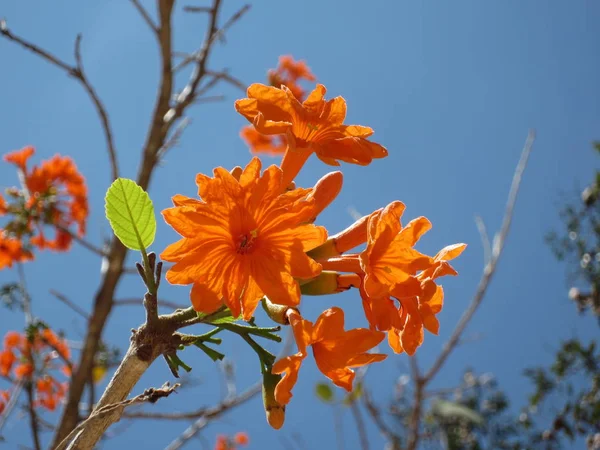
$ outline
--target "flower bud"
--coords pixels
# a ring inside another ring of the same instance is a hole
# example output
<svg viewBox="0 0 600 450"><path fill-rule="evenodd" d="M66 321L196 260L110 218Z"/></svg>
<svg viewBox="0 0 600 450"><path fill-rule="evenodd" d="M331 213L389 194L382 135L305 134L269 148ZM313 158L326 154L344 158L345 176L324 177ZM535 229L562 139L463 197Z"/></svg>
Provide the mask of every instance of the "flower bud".
<svg viewBox="0 0 600 450"><path fill-rule="evenodd" d="M367 240L367 229L368 221L371 215L368 215L361 218L344 230L329 238L326 242L307 253L307 255L316 260L320 260L338 256L366 242Z"/></svg>
<svg viewBox="0 0 600 450"><path fill-rule="evenodd" d="M341 190L343 182L343 176L341 172L337 171L335 172L331 172L322 177L317 183L308 198L314 198L315 201L312 220L309 222L314 222L319 214L335 199Z"/></svg>
<svg viewBox="0 0 600 450"><path fill-rule="evenodd" d="M276 375L266 371L263 375L262 393L263 395L263 403L266 415L267 421L272 428L279 429L283 426L285 419L285 406L278 403L275 399L275 388L282 377L281 375Z"/></svg>
<svg viewBox="0 0 600 450"><path fill-rule="evenodd" d="M266 296L262 300L262 305L269 318L270 318L275 322L282 325L289 325L289 321L287 318L287 314L289 310L293 310L297 311L297 309L289 306L284 305L280 305L272 303Z"/></svg>
<svg viewBox="0 0 600 450"><path fill-rule="evenodd" d="M360 284L360 277L355 274L341 274L335 271L323 271L318 277L300 286L301 292L304 295L324 295L338 293L345 291L353 287L359 288Z"/></svg>

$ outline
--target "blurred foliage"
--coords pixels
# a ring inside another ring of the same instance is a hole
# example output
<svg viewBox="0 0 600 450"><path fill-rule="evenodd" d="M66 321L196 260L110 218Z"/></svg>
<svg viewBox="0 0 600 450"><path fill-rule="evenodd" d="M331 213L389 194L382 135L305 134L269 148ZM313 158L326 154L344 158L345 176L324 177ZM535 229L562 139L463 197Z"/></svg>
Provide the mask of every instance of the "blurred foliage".
<svg viewBox="0 0 600 450"><path fill-rule="evenodd" d="M533 382L535 389L534 393L529 397L529 411L535 411L541 408L544 404L549 404L551 411L550 426L542 432L534 435L534 443L547 442L547 448L559 449L572 442L578 437L585 437L588 449L600 449L600 354L594 341L586 346L576 339L572 339L563 343L556 355L555 360L550 368L535 368L526 370L525 375Z"/></svg>
<svg viewBox="0 0 600 450"><path fill-rule="evenodd" d="M21 295L21 291L18 283L9 283L0 287L0 303L4 306L10 310L18 309L22 311L24 307L23 302Z"/></svg>
<svg viewBox="0 0 600 450"><path fill-rule="evenodd" d="M571 263L569 269L573 284L582 284L582 288L574 286L569 290L569 297L575 302L580 313L588 310L597 317L600 325L600 179L600 171L596 171L593 182L582 191L580 200L565 205L560 212L560 216L564 224L564 229L559 232L554 231L548 234L546 238L557 258ZM593 147L600 153L600 143L596 142Z"/></svg>
<svg viewBox="0 0 600 450"><path fill-rule="evenodd" d="M454 387L427 392L423 406L424 412L422 435L424 448L441 448L453 450L506 449L522 450L526 448L523 438L527 431L528 424L520 421L509 413L509 403L506 395L500 390L494 377L490 374L478 375L467 369L460 384ZM409 429L412 411L412 391L409 377L405 375L399 378L396 384L394 399L389 409L390 414L394 417L398 426L393 429L400 435L402 440L406 440L405 430Z"/></svg>
<svg viewBox="0 0 600 450"><path fill-rule="evenodd" d="M492 374L477 375L471 370L467 370L458 386L425 393L420 406L422 418L420 432L422 448L439 448L451 450L474 450L491 449L514 450L556 450L568 448L586 448L590 450L600 450L600 352L596 340L586 343L574 338L561 343L550 366L526 368L524 375L533 385L533 391L520 410L511 408L507 396L499 387ZM566 262L572 284L569 294L580 313L590 312L600 322L600 171L596 171L593 182L583 190L579 199L568 203L559 211L565 229L549 233L546 238L558 260ZM412 422L411 417L415 408L414 387L409 375L402 375L395 384L395 393L386 411L396 422L392 429L395 439L406 443ZM600 154L600 142L594 144L595 150Z"/></svg>

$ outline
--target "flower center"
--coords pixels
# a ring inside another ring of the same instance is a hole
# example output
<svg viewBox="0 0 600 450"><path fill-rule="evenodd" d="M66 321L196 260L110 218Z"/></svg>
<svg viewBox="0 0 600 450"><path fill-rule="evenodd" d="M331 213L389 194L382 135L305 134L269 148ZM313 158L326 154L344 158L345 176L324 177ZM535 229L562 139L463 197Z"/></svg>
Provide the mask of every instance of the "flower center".
<svg viewBox="0 0 600 450"><path fill-rule="evenodd" d="M256 239L259 231L255 229L247 233L241 235L238 239L236 252L243 255L251 252L256 242Z"/></svg>

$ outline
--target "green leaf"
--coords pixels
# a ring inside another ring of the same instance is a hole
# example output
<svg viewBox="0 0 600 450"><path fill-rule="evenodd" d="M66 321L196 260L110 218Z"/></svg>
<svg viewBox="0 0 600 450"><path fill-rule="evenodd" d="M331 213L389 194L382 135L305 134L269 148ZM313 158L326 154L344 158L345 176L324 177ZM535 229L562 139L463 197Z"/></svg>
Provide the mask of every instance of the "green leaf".
<svg viewBox="0 0 600 450"><path fill-rule="evenodd" d="M464 420L476 425L482 425L484 422L484 418L477 412L461 404L444 400L437 400L432 407L432 413L443 418L456 418Z"/></svg>
<svg viewBox="0 0 600 450"><path fill-rule="evenodd" d="M329 384L325 383L317 383L315 387L315 392L318 398L322 401L326 403L331 403L334 399L334 392Z"/></svg>
<svg viewBox="0 0 600 450"><path fill-rule="evenodd" d="M122 178L118 178L110 186L105 197L105 208L106 216L115 234L124 245L130 249L141 251L149 247L154 240L156 231L156 221L152 202L146 192L132 180Z"/></svg>

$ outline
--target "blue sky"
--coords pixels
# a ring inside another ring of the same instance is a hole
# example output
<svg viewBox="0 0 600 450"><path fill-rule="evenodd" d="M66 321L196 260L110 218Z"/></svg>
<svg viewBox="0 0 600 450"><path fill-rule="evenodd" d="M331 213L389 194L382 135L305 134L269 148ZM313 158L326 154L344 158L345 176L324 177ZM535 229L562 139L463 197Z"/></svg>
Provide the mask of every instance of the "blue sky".
<svg viewBox="0 0 600 450"><path fill-rule="evenodd" d="M600 57L597 51L600 4L591 0L578 2L466 1L449 3L396 1L334 3L309 0L300 3L262 0L227 34L227 44L218 46L209 63L213 69L227 68L245 83L261 82L282 53L305 59L331 96L342 95L348 102L348 122L371 126L375 131L374 140L388 147L389 157L365 167L344 166L345 187L335 202L319 220L334 233L352 222L348 207L365 214L398 198L407 205L405 219L425 215L434 227L420 242L420 250L431 253L448 244L465 241L470 247L455 263L460 277L443 280L446 296L439 336L427 335L417 357L424 368L433 361L472 296L482 270L482 248L473 215L481 215L491 234L499 228L511 177L529 128L535 128L538 135L523 184L507 246L485 301L465 335L481 338L457 349L435 383L441 388L456 384L467 364L480 372L494 372L517 408L530 388L520 372L527 366L549 363L561 339L577 336L585 340L597 336L597 325L589 318L579 318L567 298L565 267L555 261L543 238L547 232L560 227L556 208L591 179L598 161L589 144L599 137ZM134 178L154 99L158 74L157 51L153 37L129 2L41 2L25 0L4 3L0 11L11 29L71 62L75 34L83 32L82 52L88 75L110 112L123 176ZM103 214L103 196L109 182L108 161L99 122L85 92L65 74L5 40L0 40L1 153L34 144L39 160L59 153L72 156L89 182L91 209L87 239L98 244L111 233ZM158 211L166 207L175 193L195 195L194 174L247 163L251 157L237 133L245 120L234 112L233 102L241 94L225 84L213 93L227 95L225 102L196 106L188 112L192 121L178 147L169 152L149 191ZM293 440L300 434L307 448L328 448L335 441L331 411L313 397L314 383L323 379L310 361L303 367L284 429L276 433L266 426L258 398L206 429L202 435L212 443L217 433L250 432L251 448L280 447L280 436ZM99 258L78 247L68 254L42 254L25 269L34 300L34 312L56 328L65 328L70 339L81 340L84 323L47 293L56 288L88 311L99 279ZM185 351L183 356L202 386L187 389L151 408L160 411L192 409L215 403L221 393L216 366L199 352ZM132 424L107 445L116 449L133 439L149 448L162 448L186 428L187 423L140 422ZM408 371L406 355L399 355L370 369L367 380L378 402L389 400L394 379ZM108 342L124 349L131 329L143 322L142 306L115 308L104 336ZM365 326L357 292L326 298L305 298L303 312L313 320L324 308L338 303L346 308L348 325ZM182 2L175 16L175 50L190 51L198 46L204 34L205 17L181 12ZM223 346L234 361L240 390L258 378L256 360L234 335ZM142 379L135 393L173 378L160 360ZM309 162L296 181L309 187L329 169L316 160ZM142 292L141 282L130 275L119 284L118 298L138 297ZM162 223L152 249L159 252L177 238L174 232ZM13 419L4 433L11 443L28 443L19 434L26 422ZM0 333L20 327L21 316L3 310ZM163 286L163 297L186 304L187 288ZM0 173L3 188L17 182L13 168L3 163ZM357 441L349 413L344 418L348 449ZM381 448L381 439L372 425L368 429L373 448ZM227 17L242 3L226 0L222 17ZM0 284L15 280L15 271L0 271Z"/></svg>

